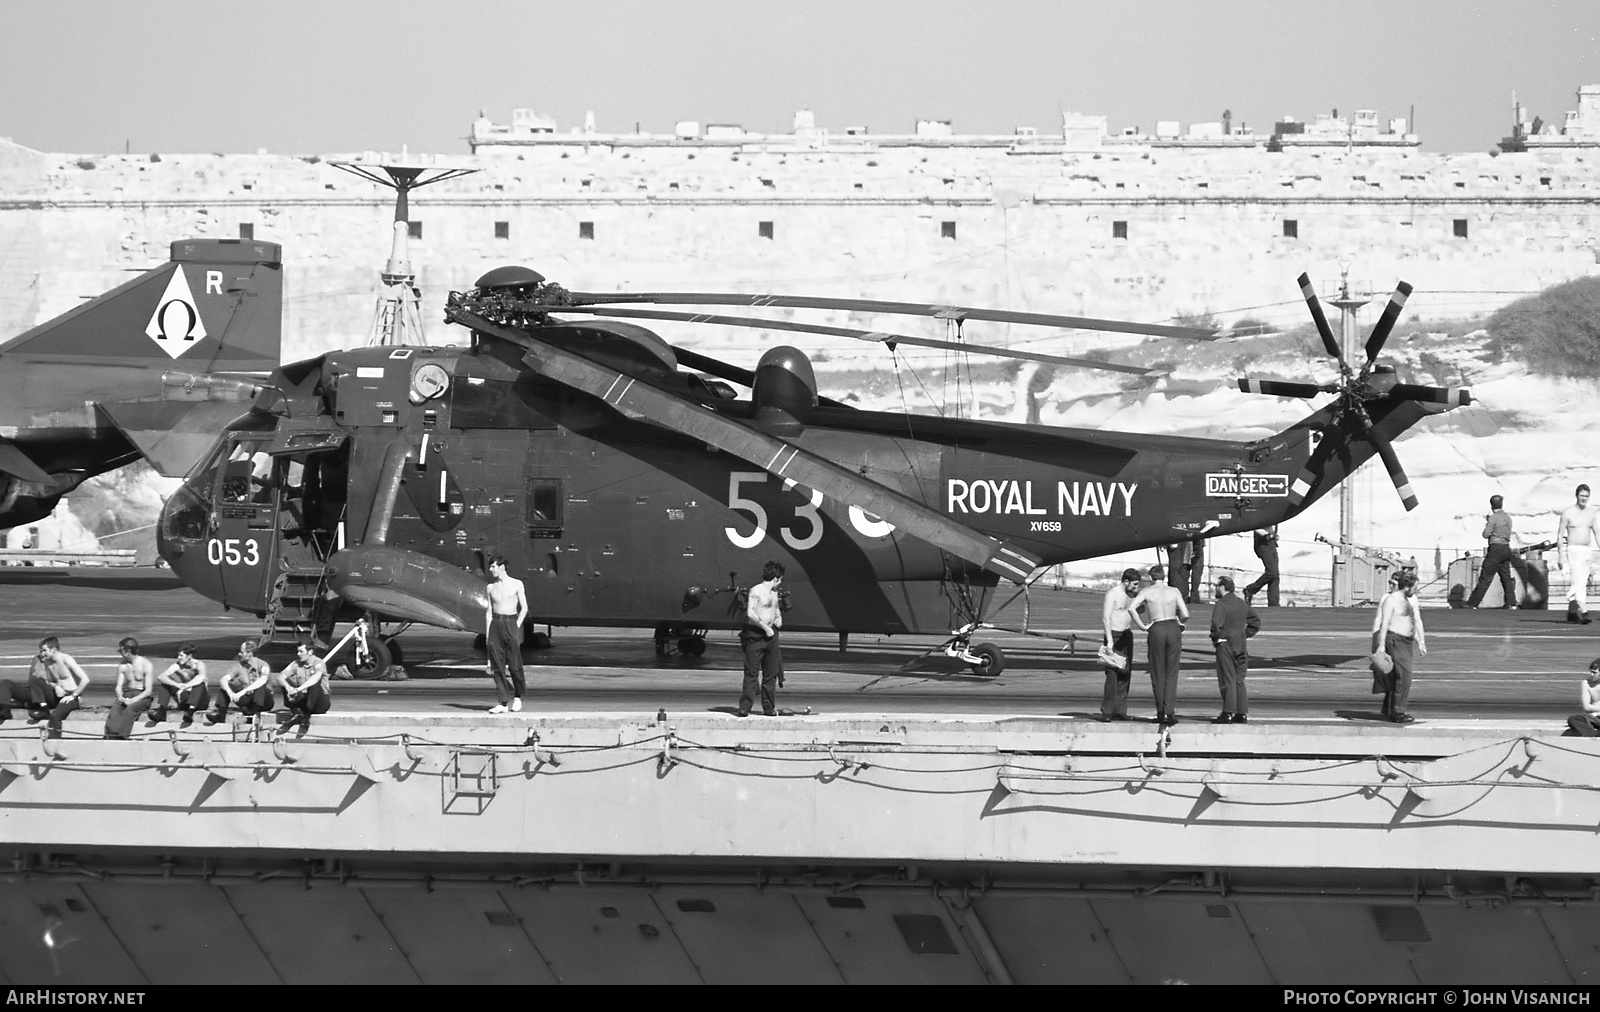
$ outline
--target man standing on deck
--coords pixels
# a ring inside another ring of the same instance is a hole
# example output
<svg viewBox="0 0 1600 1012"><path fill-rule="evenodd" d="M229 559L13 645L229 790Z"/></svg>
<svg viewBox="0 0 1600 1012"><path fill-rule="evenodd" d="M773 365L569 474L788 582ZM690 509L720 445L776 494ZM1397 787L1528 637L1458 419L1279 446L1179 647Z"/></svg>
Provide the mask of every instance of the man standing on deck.
<svg viewBox="0 0 1600 1012"><path fill-rule="evenodd" d="M1232 578L1224 574L1216 579L1216 593L1210 625L1210 636L1215 649L1219 687L1222 699L1222 711L1213 723L1247 723L1248 703L1245 679L1248 666L1247 638L1255 635L1260 630L1260 619L1250 604L1236 595Z"/></svg>
<svg viewBox="0 0 1600 1012"><path fill-rule="evenodd" d="M1133 619L1128 609L1140 589L1141 577L1137 569L1129 568L1122 573L1120 581L1109 588L1103 598L1102 621L1105 647L1121 658L1121 663L1116 667L1104 664L1105 682L1101 711L1102 721L1127 721L1127 700L1131 679L1133 644Z"/></svg>
<svg viewBox="0 0 1600 1012"><path fill-rule="evenodd" d="M1267 607L1279 607L1280 581L1278 551L1278 525L1274 524L1256 530L1253 535L1253 549L1263 566L1263 575L1244 587L1244 597L1247 602L1265 586L1267 593Z"/></svg>
<svg viewBox="0 0 1600 1012"><path fill-rule="evenodd" d="M1515 609L1517 605L1512 563L1513 557L1511 543L1513 535L1511 518L1503 508L1503 497L1497 494L1490 497L1491 513L1486 515L1486 523L1482 535L1487 541L1486 553L1479 579L1465 607L1474 609L1478 607L1498 572L1504 597L1503 609Z"/></svg>
<svg viewBox="0 0 1600 1012"><path fill-rule="evenodd" d="M736 713L740 717L747 717L758 693L764 716L777 716L776 691L782 681L782 657L778 634L783 624L780 591L786 567L775 561L767 561L762 569L763 580L750 589L747 600L745 625L738 635L744 658L744 675L740 699Z"/></svg>
<svg viewBox="0 0 1600 1012"><path fill-rule="evenodd" d="M1181 635L1189 613L1181 592L1165 583L1165 571L1158 565L1150 569L1149 574L1152 584L1139 593L1129 604L1128 609L1135 623L1148 633L1147 648L1158 723L1171 726L1177 722L1175 710L1177 685L1181 656ZM1141 621L1138 613L1142 607L1150 619L1148 623Z"/></svg>
<svg viewBox="0 0 1600 1012"><path fill-rule="evenodd" d="M1380 605L1378 639L1393 662L1393 670L1390 674L1384 699L1384 710L1393 723L1412 724L1415 719L1407 710L1417 656L1426 655L1425 633L1419 608L1415 598L1417 579L1414 573L1402 571L1394 576L1396 590L1387 594Z"/></svg>
<svg viewBox="0 0 1600 1012"><path fill-rule="evenodd" d="M497 553L488 558L488 568L491 580L488 586L489 603L486 612L486 638L490 669L495 682L497 704L487 712L493 714L521 711L525 680L521 655L522 628L529 611L523 582L508 575L506 557Z"/></svg>
<svg viewBox="0 0 1600 1012"><path fill-rule="evenodd" d="M1561 512L1557 534L1557 553L1558 567L1568 570L1570 583L1567 595L1567 622L1587 624L1591 621L1587 614L1587 584L1592 564L1595 536L1595 521L1600 518L1600 512L1588 505L1591 490L1587 484L1579 484L1575 491L1575 504Z"/></svg>

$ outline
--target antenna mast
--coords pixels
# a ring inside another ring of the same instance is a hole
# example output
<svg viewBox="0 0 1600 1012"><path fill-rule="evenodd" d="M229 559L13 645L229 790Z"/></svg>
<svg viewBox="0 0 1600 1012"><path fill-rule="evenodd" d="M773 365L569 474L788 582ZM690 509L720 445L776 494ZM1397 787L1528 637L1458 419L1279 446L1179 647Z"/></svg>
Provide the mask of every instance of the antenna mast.
<svg viewBox="0 0 1600 1012"><path fill-rule="evenodd" d="M408 246L411 223L409 217L409 192L415 188L479 171L475 168L426 165L403 150L398 157L383 156L376 162L328 162L334 167L396 191L390 255L381 276L373 323L367 342L369 346L387 345L426 344L420 313L421 294L410 262Z"/></svg>

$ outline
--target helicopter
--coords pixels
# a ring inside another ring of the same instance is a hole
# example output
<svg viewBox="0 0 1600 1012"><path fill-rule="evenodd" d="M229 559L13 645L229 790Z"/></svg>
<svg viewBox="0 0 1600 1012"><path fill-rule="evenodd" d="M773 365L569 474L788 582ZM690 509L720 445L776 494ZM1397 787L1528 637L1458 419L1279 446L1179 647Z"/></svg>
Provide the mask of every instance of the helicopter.
<svg viewBox="0 0 1600 1012"><path fill-rule="evenodd" d="M1241 379L1245 392L1333 400L1271 437L1243 442L865 410L820 395L810 358L795 346L768 347L752 370L668 343L636 320L688 321L946 348L1066 365L1144 373L1136 366L877 331L639 306L770 306L1091 329L1194 338L1216 336L1195 328L939 305L733 293L589 293L569 291L525 266L493 269L445 303L446 320L470 331L470 346L349 349L282 366L163 508L157 547L176 575L204 596L263 618L262 642L307 636L327 648L338 620L354 623L328 657L353 640L357 670L374 676L399 655L397 635L412 623L480 634L485 626L487 558L503 552L539 624L653 628L657 652L701 653L708 631L742 626L741 595L770 558L787 566L786 630L839 633L944 635L943 652L984 676L1004 670L1004 652L975 638L1003 583L1025 587L1052 564L1253 529L1289 519L1375 454L1383 459L1409 510L1417 503L1391 442L1426 416L1470 403L1470 390L1407 384L1377 358L1411 290L1402 283L1367 341L1361 368L1347 367L1308 278L1300 279L1308 308L1341 373L1330 384Z"/></svg>
<svg viewBox="0 0 1600 1012"><path fill-rule="evenodd" d="M213 443L217 432L249 406L261 383L279 363L282 278L279 244L237 239L192 239L171 243L170 260L0 345L0 528L14 527L49 516L61 498L86 480L144 457L163 475L183 478Z"/></svg>

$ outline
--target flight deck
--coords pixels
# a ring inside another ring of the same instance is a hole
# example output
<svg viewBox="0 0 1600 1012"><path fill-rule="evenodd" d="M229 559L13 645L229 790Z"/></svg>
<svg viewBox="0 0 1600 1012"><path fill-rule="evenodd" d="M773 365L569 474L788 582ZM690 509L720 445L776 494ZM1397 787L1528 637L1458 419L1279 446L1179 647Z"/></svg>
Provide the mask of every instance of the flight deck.
<svg viewBox="0 0 1600 1012"><path fill-rule="evenodd" d="M1600 740L1560 737L1600 637L1556 612L1424 612L1431 650L1419 666L1410 727L1381 721L1365 661L1371 610L1267 609L1252 648L1250 724L1221 726L1202 603L1188 633L1176 726L1096 720L1102 677L1093 655L1098 593L1036 590L1028 605L1032 634L991 631L1010 663L994 678L932 652L936 638L789 636L779 717L736 717L740 657L729 633L712 633L702 656L656 655L649 630L554 628L550 648L529 652L525 711L491 716L494 694L470 635L432 631L401 634L405 681L335 681L332 708L303 732L279 733L275 720L137 724L132 741L102 739L117 638L133 634L159 667L188 639L216 674L259 620L215 610L164 572L36 570L0 573L0 676L22 674L38 637L55 634L93 678L85 706L54 740L20 714L0 729L0 821L13 861L0 889L0 976L11 981L703 981L1588 983L1600 978L1593 838L1600 821ZM1140 646L1129 712L1149 716ZM172 958L219 943L229 959Z"/></svg>

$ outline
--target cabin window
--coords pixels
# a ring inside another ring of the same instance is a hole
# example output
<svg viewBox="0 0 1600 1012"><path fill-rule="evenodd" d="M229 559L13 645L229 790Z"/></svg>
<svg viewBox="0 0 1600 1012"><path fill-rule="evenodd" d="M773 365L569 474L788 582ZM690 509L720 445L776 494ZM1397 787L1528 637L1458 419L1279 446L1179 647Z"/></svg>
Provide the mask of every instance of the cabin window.
<svg viewBox="0 0 1600 1012"><path fill-rule="evenodd" d="M580 240L593 240L595 236L594 222L590 221L581 221L579 224L579 236Z"/></svg>
<svg viewBox="0 0 1600 1012"><path fill-rule="evenodd" d="M1128 225L1127 221L1113 221L1113 239L1128 239Z"/></svg>
<svg viewBox="0 0 1600 1012"><path fill-rule="evenodd" d="M1284 238L1298 238L1298 221L1294 219L1284 219L1282 223L1282 234Z"/></svg>
<svg viewBox="0 0 1600 1012"><path fill-rule="evenodd" d="M529 477L527 484L526 507L526 524L529 536L552 536L562 530L563 492L561 480Z"/></svg>
<svg viewBox="0 0 1600 1012"><path fill-rule="evenodd" d="M496 221L494 224L494 237L497 239L509 239L510 235L510 223L507 221Z"/></svg>
<svg viewBox="0 0 1600 1012"><path fill-rule="evenodd" d="M941 221L941 238L946 239L953 240L957 238L956 221Z"/></svg>
<svg viewBox="0 0 1600 1012"><path fill-rule="evenodd" d="M418 220L408 221L408 234L410 238L420 240L423 236L423 223Z"/></svg>
<svg viewBox="0 0 1600 1012"><path fill-rule="evenodd" d="M774 238L774 221L760 221L758 224L758 234L759 238L770 240Z"/></svg>
<svg viewBox="0 0 1600 1012"><path fill-rule="evenodd" d="M1454 219L1453 224L1453 231L1454 237L1463 239L1468 238L1468 219Z"/></svg>

